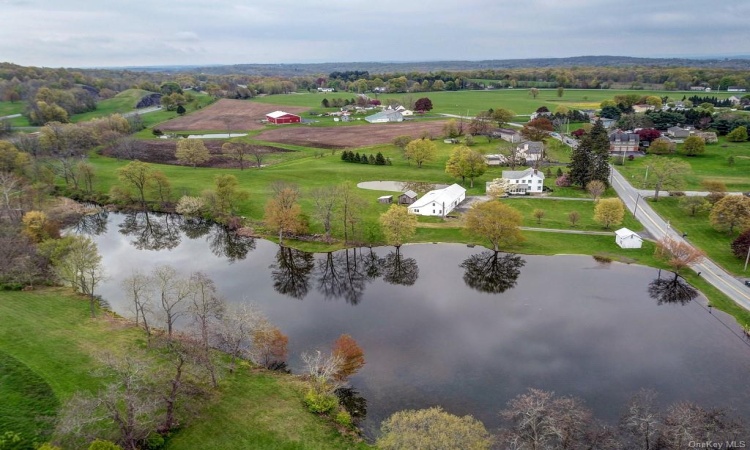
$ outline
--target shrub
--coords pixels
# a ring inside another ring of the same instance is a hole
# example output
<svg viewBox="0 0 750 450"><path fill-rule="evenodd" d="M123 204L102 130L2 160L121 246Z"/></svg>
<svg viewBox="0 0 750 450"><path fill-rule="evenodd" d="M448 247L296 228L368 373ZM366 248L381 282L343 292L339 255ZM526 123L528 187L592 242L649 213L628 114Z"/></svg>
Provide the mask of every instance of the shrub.
<svg viewBox="0 0 750 450"><path fill-rule="evenodd" d="M89 445L88 450L122 450L122 447L110 441L102 440L97 439Z"/></svg>
<svg viewBox="0 0 750 450"><path fill-rule="evenodd" d="M567 187L571 186L571 182L568 177L567 174L563 174L563 175L557 178L555 182L556 186L561 187Z"/></svg>
<svg viewBox="0 0 750 450"><path fill-rule="evenodd" d="M314 413L326 414L334 410L338 404L338 400L334 395L323 392L320 392L311 388L305 395L303 400L308 410Z"/></svg>
<svg viewBox="0 0 750 450"><path fill-rule="evenodd" d="M334 417L334 421L338 424L348 428L353 428L353 421L351 415L347 411L343 410L339 410Z"/></svg>
<svg viewBox="0 0 750 450"><path fill-rule="evenodd" d="M175 211L179 214L187 216L199 216L203 212L205 205L205 200L201 197L184 196L179 199Z"/></svg>
<svg viewBox="0 0 750 450"><path fill-rule="evenodd" d="M727 136L727 140L731 142L743 142L748 140L748 132L746 126L739 126L730 132Z"/></svg>

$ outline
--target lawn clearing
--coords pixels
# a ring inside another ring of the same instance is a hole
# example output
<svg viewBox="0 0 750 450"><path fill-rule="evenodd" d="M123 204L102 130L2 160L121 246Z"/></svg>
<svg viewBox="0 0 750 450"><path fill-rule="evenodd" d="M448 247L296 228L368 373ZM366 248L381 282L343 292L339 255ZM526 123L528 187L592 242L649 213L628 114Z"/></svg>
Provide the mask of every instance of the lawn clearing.
<svg viewBox="0 0 750 450"><path fill-rule="evenodd" d="M637 231L642 229L642 225L626 211L623 223L612 227L608 230L593 219L595 205L594 201L538 199L527 197L518 197L501 200L518 211L524 216L522 226L530 227L585 231L614 231L622 227L626 227L632 230ZM575 227L571 227L568 214L573 211L578 212L580 217ZM544 216L539 223L533 214L535 209L544 210Z"/></svg>

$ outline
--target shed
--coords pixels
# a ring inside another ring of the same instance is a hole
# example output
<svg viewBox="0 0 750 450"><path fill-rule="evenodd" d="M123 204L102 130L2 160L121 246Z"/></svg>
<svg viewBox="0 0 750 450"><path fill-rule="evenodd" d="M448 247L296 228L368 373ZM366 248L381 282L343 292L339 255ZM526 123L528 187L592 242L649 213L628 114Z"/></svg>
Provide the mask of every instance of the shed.
<svg viewBox="0 0 750 450"><path fill-rule="evenodd" d="M393 195L386 195L378 198L378 202L380 203L387 204L391 204L393 200Z"/></svg>
<svg viewBox="0 0 750 450"><path fill-rule="evenodd" d="M401 204L405 204L409 205L413 203L417 200L418 194L412 190L408 190L402 194L398 197L398 203Z"/></svg>
<svg viewBox="0 0 750 450"><path fill-rule="evenodd" d="M266 114L266 118L269 123L278 124L301 123L301 117L297 115L280 111L275 111L270 113Z"/></svg>
<svg viewBox="0 0 750 450"><path fill-rule="evenodd" d="M643 239L636 233L626 228L621 228L615 232L617 245L623 248L641 248Z"/></svg>

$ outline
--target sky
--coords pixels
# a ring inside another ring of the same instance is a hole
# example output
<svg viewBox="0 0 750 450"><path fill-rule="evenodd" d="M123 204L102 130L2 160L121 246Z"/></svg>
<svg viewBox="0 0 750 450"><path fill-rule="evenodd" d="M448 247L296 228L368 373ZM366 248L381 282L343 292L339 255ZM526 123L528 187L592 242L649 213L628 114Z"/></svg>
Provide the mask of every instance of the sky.
<svg viewBox="0 0 750 450"><path fill-rule="evenodd" d="M750 55L750 27L746 26L750 11L749 0L439 0L289 0L285 1L181 0L0 0L0 61L24 65L52 67L116 67L127 66L396 61L474 60L609 55L648 57L677 57Z"/></svg>

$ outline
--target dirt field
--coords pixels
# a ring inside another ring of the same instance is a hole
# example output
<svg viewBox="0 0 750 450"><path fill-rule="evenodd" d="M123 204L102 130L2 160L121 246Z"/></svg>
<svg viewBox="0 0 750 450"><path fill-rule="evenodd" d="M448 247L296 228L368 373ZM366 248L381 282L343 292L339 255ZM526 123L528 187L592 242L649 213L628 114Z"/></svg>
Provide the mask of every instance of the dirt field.
<svg viewBox="0 0 750 450"><path fill-rule="evenodd" d="M308 110L308 108L272 105L240 100L222 99L209 106L188 115L165 122L156 127L163 131L228 130L256 130L264 127L259 121L265 118L265 114L278 110L298 114Z"/></svg>
<svg viewBox="0 0 750 450"><path fill-rule="evenodd" d="M266 141L321 148L352 148L392 142L395 137L403 135L409 135L416 139L422 136L425 131L433 137L441 136L445 121L425 121L423 122L409 122L385 124L373 124L337 127L305 127L283 128L268 130L258 134L257 139Z"/></svg>
<svg viewBox="0 0 750 450"><path fill-rule="evenodd" d="M105 149L102 153L107 156L130 160L137 159L144 162L166 164L181 165L175 156L177 140L173 139L165 140L160 139L146 141L140 140L134 141L136 147L125 150L112 147ZM223 140L212 139L203 141L211 155L210 160L197 166L202 167L225 168L240 168L239 161L222 154L222 148ZM269 146L251 145L254 151L260 152L264 157L274 153L288 152L288 150ZM256 158L251 154L246 154L243 164L245 168L256 167ZM261 164L265 165L267 161L263 160Z"/></svg>

